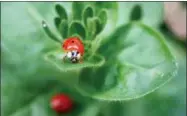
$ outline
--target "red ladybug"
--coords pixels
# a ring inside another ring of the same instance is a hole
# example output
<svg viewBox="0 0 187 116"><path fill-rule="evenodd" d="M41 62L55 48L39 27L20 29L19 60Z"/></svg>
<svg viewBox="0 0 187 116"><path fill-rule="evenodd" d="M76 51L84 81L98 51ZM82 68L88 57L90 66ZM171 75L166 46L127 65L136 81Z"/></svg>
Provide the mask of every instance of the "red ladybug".
<svg viewBox="0 0 187 116"><path fill-rule="evenodd" d="M72 63L77 63L79 60L81 63L82 59L82 58L84 54L84 45L81 40L77 37L69 37L71 38L67 38L66 41L65 39L62 45L63 50L66 52L65 58L66 57L70 59Z"/></svg>
<svg viewBox="0 0 187 116"><path fill-rule="evenodd" d="M70 111L71 111L73 104L72 100L69 98L70 97L63 94L58 94L54 96L53 96L51 100L51 107L58 113L66 113Z"/></svg>

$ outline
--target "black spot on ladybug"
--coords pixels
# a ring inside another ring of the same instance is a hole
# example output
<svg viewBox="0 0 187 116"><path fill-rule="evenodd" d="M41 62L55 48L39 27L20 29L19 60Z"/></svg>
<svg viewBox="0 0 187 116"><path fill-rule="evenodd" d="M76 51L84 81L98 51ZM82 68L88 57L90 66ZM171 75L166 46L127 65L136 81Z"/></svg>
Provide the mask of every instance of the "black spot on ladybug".
<svg viewBox="0 0 187 116"><path fill-rule="evenodd" d="M78 54L79 54L78 50L77 53Z"/></svg>
<svg viewBox="0 0 187 116"><path fill-rule="evenodd" d="M74 41L71 42L74 43Z"/></svg>

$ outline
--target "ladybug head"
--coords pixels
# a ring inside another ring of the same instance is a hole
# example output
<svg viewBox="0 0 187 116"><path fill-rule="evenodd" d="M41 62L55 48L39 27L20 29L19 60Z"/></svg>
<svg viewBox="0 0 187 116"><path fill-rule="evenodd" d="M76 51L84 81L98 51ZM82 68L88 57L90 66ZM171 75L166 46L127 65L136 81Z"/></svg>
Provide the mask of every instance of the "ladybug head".
<svg viewBox="0 0 187 116"><path fill-rule="evenodd" d="M72 51L67 52L67 58L69 58L70 59L72 63L76 63L80 60L81 56L81 55L78 51L74 50Z"/></svg>

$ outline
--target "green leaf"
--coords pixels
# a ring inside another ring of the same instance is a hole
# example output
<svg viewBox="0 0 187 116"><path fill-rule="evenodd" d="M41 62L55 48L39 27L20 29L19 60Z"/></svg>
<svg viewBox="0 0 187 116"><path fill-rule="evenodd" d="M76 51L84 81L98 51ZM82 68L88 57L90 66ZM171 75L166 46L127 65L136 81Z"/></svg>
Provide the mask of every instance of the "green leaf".
<svg viewBox="0 0 187 116"><path fill-rule="evenodd" d="M103 25L103 28L106 24L106 33L109 33L113 31L115 29L111 29L111 25L113 27L115 27L116 24L118 19L117 20L118 16L118 2L95 2L94 6L95 6L96 11L96 15L98 16L100 20Z"/></svg>
<svg viewBox="0 0 187 116"><path fill-rule="evenodd" d="M118 20L118 3L116 2L95 2L97 3L93 3L95 7L96 11L96 15L97 17L100 13L103 14L103 17L100 16L101 22L101 24L105 24L105 20L106 21L106 25L101 25L101 29L99 30L102 30L100 34L98 30L98 35L96 37L93 42L92 48L95 48L92 51L93 55L95 52L101 44L100 44L102 40L103 40L113 33L115 31L117 22ZM106 17L104 16L105 14L106 11L107 21L105 19ZM98 21L97 23L99 23Z"/></svg>
<svg viewBox="0 0 187 116"><path fill-rule="evenodd" d="M96 18L88 18L87 21L87 35L86 39L92 40L93 39L96 32L96 23L94 19Z"/></svg>
<svg viewBox="0 0 187 116"><path fill-rule="evenodd" d="M92 69L88 68L83 70L79 77L80 77L79 81L78 90L84 95L86 95L96 99L114 101L118 100L116 101L135 99L146 95L154 91L163 85L171 79L176 73L177 69L176 62L165 42L163 37L159 34L149 27L137 22L135 22L121 27L116 30L114 34L105 41L99 49L99 53L105 56L106 62L104 66L97 69Z"/></svg>
<svg viewBox="0 0 187 116"><path fill-rule="evenodd" d="M136 6L139 6L141 10L141 19L142 23L143 23L149 26L154 27L159 27L159 25L163 22L164 16L163 18L164 14L164 7L163 2L118 2L118 11L117 15L118 17L117 26L121 26L120 25L129 23L131 21L131 17L133 12L132 12Z"/></svg>
<svg viewBox="0 0 187 116"><path fill-rule="evenodd" d="M118 13L117 14L118 10L118 3L116 2L95 2L94 7L95 5L96 13L96 14L99 18L101 22L102 26L102 27L106 27L104 33L103 31L103 35L110 35L107 33L111 33L115 28L115 25L116 25L118 16L117 17ZM114 27L114 28L112 28L110 27Z"/></svg>
<svg viewBox="0 0 187 116"><path fill-rule="evenodd" d="M67 34L68 36L68 21L66 20L61 20L61 22L59 26L59 31L62 36L64 39L68 37Z"/></svg>
<svg viewBox="0 0 187 116"><path fill-rule="evenodd" d="M85 25L86 27L87 25L87 20L92 17L94 16L93 8L89 6L88 7L87 6L83 12L83 16L82 19L83 17L83 21Z"/></svg>
<svg viewBox="0 0 187 116"><path fill-rule="evenodd" d="M63 7L59 4L58 3L55 7L55 9L57 13L60 17L62 19L63 19L67 20L68 18L66 11L64 8L65 7Z"/></svg>
<svg viewBox="0 0 187 116"><path fill-rule="evenodd" d="M97 16L103 9L104 9L108 10L114 13L115 11L115 9L116 11L118 7L118 3L116 2L95 2L93 3L96 9ZM117 14L112 14L115 15ZM115 18L114 16L113 18Z"/></svg>
<svg viewBox="0 0 187 116"><path fill-rule="evenodd" d="M98 35L104 30L104 26L106 26L100 22L103 22L98 19L95 19L96 29L96 34L94 35Z"/></svg>
<svg viewBox="0 0 187 116"><path fill-rule="evenodd" d="M59 26L61 22L61 19L59 17L55 17L57 18L54 18L54 23L57 29L58 29Z"/></svg>
<svg viewBox="0 0 187 116"><path fill-rule="evenodd" d="M142 15L141 6L137 5L135 6L134 7L131 12L130 20L135 21L136 20L140 20Z"/></svg>
<svg viewBox="0 0 187 116"><path fill-rule="evenodd" d="M63 50L55 50L57 51L53 51L48 53L44 56L46 61L50 62L51 64L61 71L66 72L66 71L70 71L79 70L86 67L99 67L103 65L105 61L105 60L102 56L98 55L95 55L91 58L84 56L83 61L83 63L79 63L75 64L72 63L68 60L63 62L63 57L65 54L61 51Z"/></svg>
<svg viewBox="0 0 187 116"><path fill-rule="evenodd" d="M92 45L96 47L94 48L98 48L100 44L99 44L102 39L104 39L104 38L115 30L115 25L116 25L118 16L117 15L118 7L118 3L116 2L86 2L82 3L80 2L76 2L72 4L73 12L74 19L79 20L81 19L80 14L81 12L82 14L83 10L86 6L90 6L93 7L94 11L94 13L97 17L101 11L105 11L107 14L107 24L105 25L105 29L101 32L103 33L99 33L100 31L97 32L99 36L95 39L93 43L95 43ZM114 27L114 28L110 28L113 27ZM94 49L93 52L94 54ZM98 21L97 23L99 23ZM102 25L101 27L103 27Z"/></svg>
<svg viewBox="0 0 187 116"><path fill-rule="evenodd" d="M72 11L73 19L76 20L81 20L82 19L82 15L80 14L82 14L85 7L85 4L87 3L79 2L73 2L72 5Z"/></svg>
<svg viewBox="0 0 187 116"><path fill-rule="evenodd" d="M102 26L104 25L102 25L100 20L98 18L94 17L93 18L89 18L87 21L87 38L85 39L93 40L96 36L98 34L102 31L103 27Z"/></svg>
<svg viewBox="0 0 187 116"><path fill-rule="evenodd" d="M186 62L186 49L181 47L178 42L171 40L174 39L170 37L167 42L171 43L172 44L168 46L173 49L171 49L171 51L174 55L179 65L179 69L178 73L175 78L174 78L168 83L156 91L142 98L125 102L108 102L105 107L101 107L101 109L103 116L112 116L116 115L123 116L129 115L127 116L159 116L157 115L164 116L185 116L186 112ZM136 112L133 110L136 109ZM172 106L172 111L171 109Z"/></svg>
<svg viewBox="0 0 187 116"><path fill-rule="evenodd" d="M105 10L102 10L99 14L98 16L101 22L102 26L102 27L106 27L105 26L107 22L107 14Z"/></svg>
<svg viewBox="0 0 187 116"><path fill-rule="evenodd" d="M84 38L85 40L86 31L85 33L85 29L84 26L79 22L75 21L71 23L69 29L68 28L69 32L68 31L69 34L67 35L71 36L75 34L77 34L81 36L83 40Z"/></svg>

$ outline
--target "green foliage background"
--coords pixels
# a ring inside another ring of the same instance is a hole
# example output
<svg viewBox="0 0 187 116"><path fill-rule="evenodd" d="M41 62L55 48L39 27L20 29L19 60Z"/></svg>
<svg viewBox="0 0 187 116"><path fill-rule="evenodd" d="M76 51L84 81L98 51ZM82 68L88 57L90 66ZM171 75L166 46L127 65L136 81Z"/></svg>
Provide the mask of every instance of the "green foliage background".
<svg viewBox="0 0 187 116"><path fill-rule="evenodd" d="M80 2L73 3L68 2L2 2L1 5L1 96L1 116L54 116L58 115L50 108L50 98L57 93L67 93L74 101L75 105L73 111L67 114L62 114L62 116L184 116L186 113L186 49L182 43L175 41L175 37L170 35L165 31L160 32L160 26L163 21L163 3L157 2ZM79 64L61 63L57 56L64 53L60 50L60 45L49 38L43 29L41 23L44 19L56 37L62 40L67 37L76 34L81 37L86 45L87 50L83 64ZM57 7L56 4L62 5L63 7ZM135 7L138 3L139 7ZM139 14L141 17L139 21Z"/></svg>

